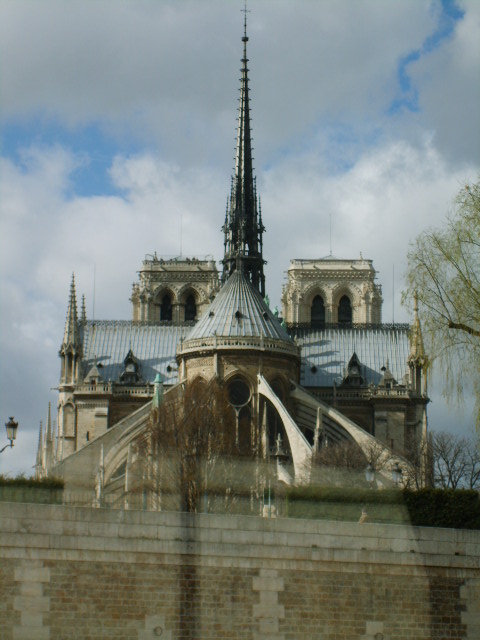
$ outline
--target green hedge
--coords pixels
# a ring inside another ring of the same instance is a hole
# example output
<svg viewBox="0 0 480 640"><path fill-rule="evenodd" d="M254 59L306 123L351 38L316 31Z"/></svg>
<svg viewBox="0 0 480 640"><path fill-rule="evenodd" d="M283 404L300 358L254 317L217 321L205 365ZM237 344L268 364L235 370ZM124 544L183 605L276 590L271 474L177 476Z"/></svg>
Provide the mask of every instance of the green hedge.
<svg viewBox="0 0 480 640"><path fill-rule="evenodd" d="M25 487L47 488L56 489L63 489L64 485L64 480L57 478L48 478L36 479L32 477L18 476L14 478L7 477L0 474L0 487L6 486Z"/></svg>
<svg viewBox="0 0 480 640"><path fill-rule="evenodd" d="M307 518L358 521L364 509L370 522L400 523L425 526L470 529L480 529L480 495L477 491L462 490L423 489L418 491L404 490L388 490L378 491L367 489L320 487L298 487L289 489L285 495L280 515L296 518Z"/></svg>
<svg viewBox="0 0 480 640"><path fill-rule="evenodd" d="M480 529L480 494L473 490L458 490L424 489L417 491L403 490L402 494L413 524L420 526L427 526L469 529Z"/></svg>
<svg viewBox="0 0 480 640"><path fill-rule="evenodd" d="M52 478L37 479L21 476L14 478L10 478L0 475L0 501L7 502L24 502L42 504L62 504L64 483L62 479Z"/></svg>

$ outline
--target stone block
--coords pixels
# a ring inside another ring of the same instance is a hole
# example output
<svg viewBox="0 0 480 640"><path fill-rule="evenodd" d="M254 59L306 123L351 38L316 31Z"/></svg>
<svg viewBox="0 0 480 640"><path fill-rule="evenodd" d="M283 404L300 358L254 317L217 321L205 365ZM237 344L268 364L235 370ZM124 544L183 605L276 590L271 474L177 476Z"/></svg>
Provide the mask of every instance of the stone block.
<svg viewBox="0 0 480 640"><path fill-rule="evenodd" d="M261 603L259 604L253 604L253 614L254 618L270 618L283 619L285 616L285 610L283 605L277 605L272 606Z"/></svg>
<svg viewBox="0 0 480 640"><path fill-rule="evenodd" d="M50 629L47 627L42 628L36 627L13 627L13 640L50 640Z"/></svg>
<svg viewBox="0 0 480 640"><path fill-rule="evenodd" d="M278 592L284 590L284 580L282 577L268 576L257 576L253 578L253 591L265 591Z"/></svg>
<svg viewBox="0 0 480 640"><path fill-rule="evenodd" d="M279 622L277 618L270 617L272 618L259 618L259 629L260 633L269 634L267 633L273 634L277 634L279 629Z"/></svg>
<svg viewBox="0 0 480 640"><path fill-rule="evenodd" d="M32 613L42 613L50 611L50 597L46 597L46 596L31 598L27 596L17 596L19 595L13 597L13 605L15 611L28 611Z"/></svg>
<svg viewBox="0 0 480 640"><path fill-rule="evenodd" d="M22 582L50 582L50 569L42 566L32 566L29 562L29 566L26 565L15 567L14 576L15 581Z"/></svg>
<svg viewBox="0 0 480 640"><path fill-rule="evenodd" d="M31 597L37 597L43 595L43 583L39 582L22 582L19 586L20 595Z"/></svg>
<svg viewBox="0 0 480 640"><path fill-rule="evenodd" d="M381 621L366 621L366 635L374 635L378 633L383 633L384 627L384 623Z"/></svg>
<svg viewBox="0 0 480 640"><path fill-rule="evenodd" d="M27 627L32 628L43 628L43 613L37 612L36 613L29 611L21 611L21 628Z"/></svg>

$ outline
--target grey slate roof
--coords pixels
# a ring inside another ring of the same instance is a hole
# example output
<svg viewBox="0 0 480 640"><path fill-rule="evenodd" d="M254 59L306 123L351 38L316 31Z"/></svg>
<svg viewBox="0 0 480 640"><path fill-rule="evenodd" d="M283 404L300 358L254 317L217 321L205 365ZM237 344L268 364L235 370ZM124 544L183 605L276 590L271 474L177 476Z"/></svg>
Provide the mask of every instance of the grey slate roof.
<svg viewBox="0 0 480 640"><path fill-rule="evenodd" d="M262 337L291 342L291 339L276 317L263 300L259 292L247 279L242 273L237 271L231 275L216 297L188 336L187 340L211 337L215 335L223 337Z"/></svg>
<svg viewBox="0 0 480 640"><path fill-rule="evenodd" d="M176 348L180 340L197 334L197 330L252 332L271 328L275 331L281 331L282 339L286 335L275 316L268 311L273 320L265 320L258 310L266 307L258 294L262 307L256 300L253 311L246 300L242 309L247 312L241 323L236 321L233 307L226 308L221 300L217 312L208 323L202 323L208 316L208 311L195 327L185 326L144 324L127 321L99 321L86 323L82 328L84 357L83 362L83 374L87 373L95 362L102 365L99 370L104 380L118 381L123 368L123 362L130 348L141 365L141 375L146 382L153 382L158 372L166 384L173 384L177 381ZM352 355L355 351L362 364L362 374L368 383L378 384L383 374L381 368L387 364L395 379L401 383L407 370L407 360L410 352L408 330L405 326L378 328L330 328L321 330L305 329L296 329L293 334L301 346L301 384L306 387L332 386L334 381L340 382ZM226 297L233 303L235 298Z"/></svg>
<svg viewBox="0 0 480 640"><path fill-rule="evenodd" d="M332 386L334 381L338 384L344 376L347 364L355 351L362 365L362 374L367 383L378 384L383 375L381 368L387 365L398 383L402 383L408 368L407 362L410 352L410 348L407 325L401 325L392 327L358 328L295 329L294 335L301 346L301 385L307 387Z"/></svg>
<svg viewBox="0 0 480 640"><path fill-rule="evenodd" d="M100 366L99 370L104 381L118 381L124 366L123 362L130 348L141 365L141 375L145 382L153 382L157 373L161 374L163 381L167 384L174 384L177 379L175 354L177 343L191 331L191 326L161 325L146 324L129 321L97 321L86 323L83 327L83 374L85 375L96 361ZM166 370L169 365L172 371Z"/></svg>

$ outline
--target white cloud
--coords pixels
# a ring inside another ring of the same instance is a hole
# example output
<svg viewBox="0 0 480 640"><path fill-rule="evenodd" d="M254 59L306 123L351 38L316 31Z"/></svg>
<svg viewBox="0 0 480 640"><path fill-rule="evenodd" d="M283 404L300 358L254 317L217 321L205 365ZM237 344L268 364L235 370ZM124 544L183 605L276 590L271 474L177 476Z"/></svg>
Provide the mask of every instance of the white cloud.
<svg viewBox="0 0 480 640"><path fill-rule="evenodd" d="M232 106L237 95L241 24L232 2L127 2L123 3L45 2L38 4L17 0L2 3L3 117L18 120L40 112L48 123L53 118L73 128L94 122L104 130L121 138L132 137L144 144L160 144L168 156L197 162L200 158L216 164L228 161L227 151L233 140ZM249 52L254 113L254 131L258 157L263 161L272 151L295 143L294 136L309 136L331 119L360 123L375 122L397 94L397 66L401 57L418 48L436 26L436 19L427 2L296 2L256 3L251 7ZM446 77L436 72L433 85L443 87Z"/></svg>
<svg viewBox="0 0 480 640"><path fill-rule="evenodd" d="M480 83L477 78L480 60L480 3L471 1L463 4L466 11L464 19L458 22L452 36L443 46L424 56L412 66L411 72L416 84L421 87L420 98L421 113L419 117L420 123L434 131L438 147L447 158L462 159L472 162L478 161L478 151L480 147L480 133L478 107L480 103Z"/></svg>

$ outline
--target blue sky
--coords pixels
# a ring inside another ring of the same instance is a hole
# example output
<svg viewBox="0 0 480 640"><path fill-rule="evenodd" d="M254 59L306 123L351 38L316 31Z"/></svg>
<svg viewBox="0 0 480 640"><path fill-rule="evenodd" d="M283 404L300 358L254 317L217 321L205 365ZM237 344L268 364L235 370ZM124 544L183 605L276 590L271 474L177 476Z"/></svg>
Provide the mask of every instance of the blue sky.
<svg viewBox="0 0 480 640"><path fill-rule="evenodd" d="M420 110L419 99L419 91L410 75L409 67L419 61L422 56L430 54L443 45L444 41L454 36L456 24L464 18L465 12L455 0L443 0L439 2L430 4L430 10L434 17L435 26L433 32L427 36L420 47L409 52L399 60L397 72L398 76L398 97L393 100L388 112L392 114L404 108L415 113Z"/></svg>
<svg viewBox="0 0 480 640"><path fill-rule="evenodd" d="M86 293L87 312L91 314L94 268L96 273L96 317L130 318L130 289L145 254L176 255L180 248L180 218L184 254L222 256L221 228L232 168L243 26L240 0L171 0L116 2L2 0L0 4L1 185L1 302L4 313L1 335L1 410L20 419L25 438L0 461L0 469L30 471L39 420L45 418L48 399L54 403L59 364L57 354L61 339L71 273L75 271L79 294ZM480 3L475 1L385 0L252 0L249 5L249 56L255 163L266 231L267 286L272 304L280 304L281 289L290 258L319 257L329 254L331 220L333 253L341 257L358 257L359 253L373 260L384 289L384 320L409 320L410 310L401 308L400 295L409 242L424 228L441 223L461 185L479 175L480 127L479 123ZM433 424L453 421L436 395L430 413ZM468 428L468 414L461 424Z"/></svg>

